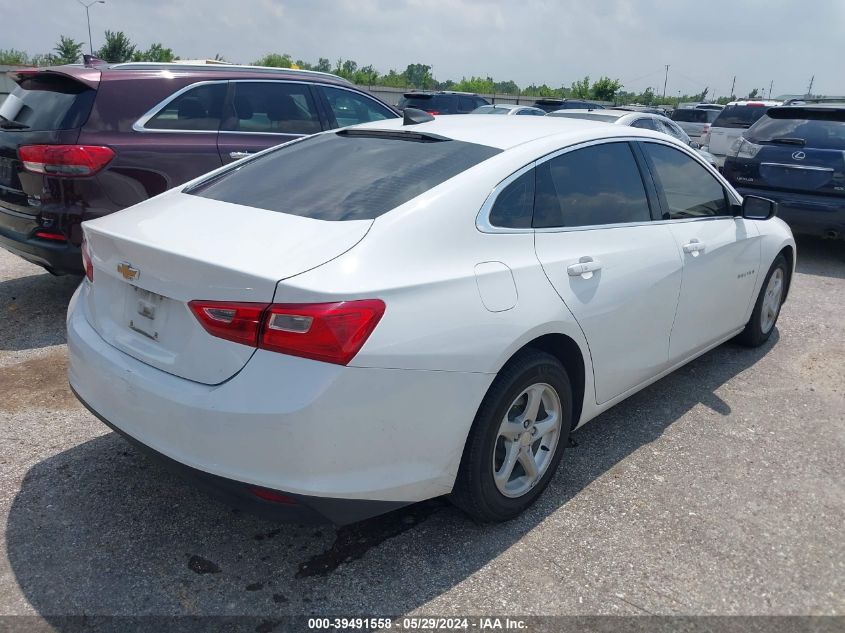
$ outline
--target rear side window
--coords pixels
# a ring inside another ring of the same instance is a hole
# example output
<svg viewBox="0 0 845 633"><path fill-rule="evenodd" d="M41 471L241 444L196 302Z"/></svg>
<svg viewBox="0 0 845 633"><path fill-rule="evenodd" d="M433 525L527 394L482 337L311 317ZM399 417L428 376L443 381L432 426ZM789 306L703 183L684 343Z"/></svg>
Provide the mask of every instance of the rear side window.
<svg viewBox="0 0 845 633"><path fill-rule="evenodd" d="M373 99L352 91L324 86L323 90L336 121L338 127L342 127L397 117L394 113Z"/></svg>
<svg viewBox="0 0 845 633"><path fill-rule="evenodd" d="M649 206L640 172L629 144L624 142L600 144L569 152L538 165L536 169L534 227L574 227L647 221L651 219Z"/></svg>
<svg viewBox="0 0 845 633"><path fill-rule="evenodd" d="M59 130L79 128L87 121L96 95L96 91L73 79L57 75L40 74L22 80L0 107L0 115L12 124L0 120L0 126L34 130Z"/></svg>
<svg viewBox="0 0 845 633"><path fill-rule="evenodd" d="M721 184L701 164L677 149L656 143L643 143L643 147L653 166L658 187L662 190L669 214L664 214L664 219L680 219L711 216L730 215L725 192Z"/></svg>
<svg viewBox="0 0 845 633"><path fill-rule="evenodd" d="M143 125L146 129L163 130L216 131L220 128L224 101L227 86L225 82L201 85L190 89L172 100Z"/></svg>
<svg viewBox="0 0 845 633"><path fill-rule="evenodd" d="M759 143L776 142L783 142L784 139L802 141L804 147L822 149L845 150L845 111L832 111L815 113L810 114L815 118L771 118L767 116L759 120L745 135L750 141Z"/></svg>
<svg viewBox="0 0 845 633"><path fill-rule="evenodd" d="M312 134L322 130L315 104L308 85L283 82L234 82L231 111L224 121L223 130L260 133L291 134Z"/></svg>
<svg viewBox="0 0 845 633"><path fill-rule="evenodd" d="M453 140L431 141L417 134L366 132L352 130L318 135L287 145L235 167L186 191L207 198L315 219L336 221L374 219L500 152L497 148Z"/></svg>
<svg viewBox="0 0 845 633"><path fill-rule="evenodd" d="M535 174L533 168L510 183L497 197L489 216L490 223L495 226L507 228L531 228L532 220L535 190Z"/></svg>
<svg viewBox="0 0 845 633"><path fill-rule="evenodd" d="M765 114L768 108L763 106L737 106L726 106L719 114L713 122L711 127L732 128L748 128Z"/></svg>

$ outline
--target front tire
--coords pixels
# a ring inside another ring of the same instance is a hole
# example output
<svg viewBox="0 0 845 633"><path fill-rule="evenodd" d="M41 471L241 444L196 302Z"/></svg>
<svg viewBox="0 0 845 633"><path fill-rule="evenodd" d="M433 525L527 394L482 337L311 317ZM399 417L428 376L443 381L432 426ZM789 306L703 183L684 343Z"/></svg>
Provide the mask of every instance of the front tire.
<svg viewBox="0 0 845 633"><path fill-rule="evenodd" d="M786 291L789 272L788 263L783 255L779 254L775 259L765 279L750 318L743 331L735 338L738 342L749 347L757 347L763 345L769 338L774 330Z"/></svg>
<svg viewBox="0 0 845 633"><path fill-rule="evenodd" d="M561 363L552 355L536 350L527 350L512 360L495 379L481 404L468 437L458 474L449 500L479 522L499 522L514 518L535 502L553 477L567 444L572 424L572 388L567 374Z"/></svg>

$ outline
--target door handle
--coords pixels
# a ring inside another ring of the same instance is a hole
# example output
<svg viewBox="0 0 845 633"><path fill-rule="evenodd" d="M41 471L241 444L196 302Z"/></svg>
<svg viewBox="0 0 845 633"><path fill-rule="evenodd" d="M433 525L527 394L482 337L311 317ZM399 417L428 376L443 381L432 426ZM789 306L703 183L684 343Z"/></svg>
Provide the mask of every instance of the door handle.
<svg viewBox="0 0 845 633"><path fill-rule="evenodd" d="M683 252L690 254L694 257L697 257L699 253L705 251L705 244L701 242L696 238L692 238L688 243L683 245Z"/></svg>
<svg viewBox="0 0 845 633"><path fill-rule="evenodd" d="M252 154L252 152L246 151L233 151L229 153L230 158L235 159L240 159L248 156Z"/></svg>
<svg viewBox="0 0 845 633"><path fill-rule="evenodd" d="M569 276L576 277L580 276L584 279L589 279L593 277L594 272L600 271L602 267L602 263L588 256L585 256L580 258L578 263L572 264L567 267L567 272Z"/></svg>

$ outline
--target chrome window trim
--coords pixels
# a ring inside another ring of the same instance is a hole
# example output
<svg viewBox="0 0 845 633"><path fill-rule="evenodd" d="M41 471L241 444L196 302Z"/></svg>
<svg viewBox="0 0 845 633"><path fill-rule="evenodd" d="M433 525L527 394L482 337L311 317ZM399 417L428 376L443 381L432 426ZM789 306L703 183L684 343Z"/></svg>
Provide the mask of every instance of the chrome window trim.
<svg viewBox="0 0 845 633"><path fill-rule="evenodd" d="M391 118L400 118L397 114L387 106L371 95L349 87L314 81L301 81L286 79L221 79L219 80L204 80L187 85L173 93L154 106L135 122L132 126L133 131L145 133L234 134L248 134L299 137L310 135L272 132L244 132L233 130L197 130L175 129L158 129L144 127L149 121L174 100L191 89L204 85L238 83L280 83L327 87L345 90L364 97L385 109L390 113L396 115Z"/></svg>
<svg viewBox="0 0 845 633"><path fill-rule="evenodd" d="M489 217L497 198L506 187L526 172L546 162L566 153L591 146L615 142L651 142L665 145L679 150L696 161L712 175L728 194L728 198L735 204L741 204L741 199L735 196L732 187L700 155L688 148L658 138L635 136L620 136L595 139L575 144L552 152L537 159L517 170L501 181L491 190L476 217L476 227L480 232L492 234L525 233L551 233L642 226L647 226L717 220L722 219L737 219L734 215L707 216L696 218L665 219L623 223L588 225L573 227L539 227L521 228L501 227L491 224Z"/></svg>

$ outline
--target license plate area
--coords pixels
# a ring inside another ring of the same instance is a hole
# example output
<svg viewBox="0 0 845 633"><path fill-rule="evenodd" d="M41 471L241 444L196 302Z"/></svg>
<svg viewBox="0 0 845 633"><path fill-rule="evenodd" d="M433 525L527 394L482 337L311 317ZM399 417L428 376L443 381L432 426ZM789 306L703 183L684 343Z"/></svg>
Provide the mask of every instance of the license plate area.
<svg viewBox="0 0 845 633"><path fill-rule="evenodd" d="M162 332L166 319L169 301L166 297L134 286L128 286L131 288L126 305L125 321L130 329L139 333L150 339L158 341Z"/></svg>

